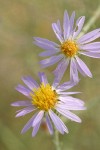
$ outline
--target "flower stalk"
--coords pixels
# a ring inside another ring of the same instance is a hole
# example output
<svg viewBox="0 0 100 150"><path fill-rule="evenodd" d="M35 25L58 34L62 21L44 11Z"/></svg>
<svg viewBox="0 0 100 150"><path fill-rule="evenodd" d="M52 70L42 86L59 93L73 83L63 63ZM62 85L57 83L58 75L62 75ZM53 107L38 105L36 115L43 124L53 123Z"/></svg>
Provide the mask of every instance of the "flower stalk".
<svg viewBox="0 0 100 150"><path fill-rule="evenodd" d="M54 138L54 142L56 149L57 150L61 150L61 144L59 138L59 133L56 129L55 131Z"/></svg>

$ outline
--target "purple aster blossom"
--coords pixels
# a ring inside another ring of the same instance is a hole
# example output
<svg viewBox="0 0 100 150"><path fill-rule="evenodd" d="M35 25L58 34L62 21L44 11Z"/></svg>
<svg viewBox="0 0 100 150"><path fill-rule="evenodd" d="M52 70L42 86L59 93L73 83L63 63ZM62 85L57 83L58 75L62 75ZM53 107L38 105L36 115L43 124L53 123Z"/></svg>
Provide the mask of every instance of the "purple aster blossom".
<svg viewBox="0 0 100 150"><path fill-rule="evenodd" d="M85 110L84 102L82 100L72 97L71 95L79 93L80 92L66 92L66 90L68 90L74 86L76 84L71 81L67 82L66 82L60 85L59 86L60 79L59 74L57 78L56 76L55 78L52 85L49 84L46 75L42 72L43 73L39 73L40 83L39 85L32 77L23 77L22 79L25 84L27 87L20 85L19 84L16 88L16 90L24 95L28 98L28 100L18 101L12 103L11 105L17 107L24 107L17 111L16 117L20 117L33 112L33 116L32 117L26 124L22 130L21 133L25 133L26 131L32 127L33 128L32 135L34 137L38 131L41 124L44 120L50 133L51 134L53 134L53 123L56 128L61 134L68 133L68 130L64 123L57 114L59 113L61 115L73 121L80 123L82 121L81 120L78 116L71 112L71 110Z"/></svg>
<svg viewBox="0 0 100 150"><path fill-rule="evenodd" d="M85 16L82 16L77 19L75 23L75 12L72 13L71 17L69 17L69 16L66 10L65 9L63 23L63 28L61 28L60 22L58 19L57 23L53 23L52 26L54 32L56 36L60 42L60 44L56 44L56 43L43 38L35 37L34 38L35 41L33 43L46 51L40 53L40 56L45 57L49 56L50 57L43 60L40 63L43 68L50 66L58 62L59 62L58 66L57 67L54 71L54 73L56 76L59 71L62 73L61 77L62 77L68 67L69 63L70 65L70 76L71 80L73 79L76 83L79 82L78 72L79 72L84 76L92 77L92 75L89 69L86 65L79 57L81 54L87 56L94 58L100 58L100 42L92 42L95 40L100 37L100 28L98 29L96 29L80 37L78 37L83 27L84 22L85 20ZM74 25L74 23L75 24L75 28Z"/></svg>

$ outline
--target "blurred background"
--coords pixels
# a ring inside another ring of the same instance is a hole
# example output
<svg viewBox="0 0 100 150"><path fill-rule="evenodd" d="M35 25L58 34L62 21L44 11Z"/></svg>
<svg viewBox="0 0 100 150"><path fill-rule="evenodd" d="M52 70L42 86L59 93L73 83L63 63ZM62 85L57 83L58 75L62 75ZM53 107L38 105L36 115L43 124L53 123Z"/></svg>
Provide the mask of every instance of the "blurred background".
<svg viewBox="0 0 100 150"><path fill-rule="evenodd" d="M40 150L55 150L55 144L54 146L53 136L50 136L43 126L39 131L35 138L32 138L31 135L32 130L31 129L23 135L19 134L21 130L32 114L29 114L24 117L15 118L15 112L18 108L11 107L10 103L19 100L27 99L15 90L15 86L19 83L22 84L21 77L25 75L29 75L33 76L37 81L38 79L37 75L38 71L45 71L48 76L49 81L52 83L53 79L53 75L50 72L54 70L55 66L48 68L44 70L40 69L39 62L42 58L37 55L44 50L39 48L32 44L33 40L32 37L35 36L46 38L53 41L58 42L53 32L51 27L51 23L56 21L59 18L62 22L64 10L67 9L70 15L74 9L76 12L76 18L85 14L86 18L86 24L93 15L97 9L100 1L98 0L90 1L92 0L0 0L0 150ZM74 91L79 91L84 92L76 96L80 98L86 102L87 110L79 113L79 115L82 119L84 121L80 124L78 124L70 121L66 123L70 131L68 135L60 135L60 140L62 143L62 150L100 150L100 59L94 59L83 56L82 58L90 69L93 74L93 79L85 78L81 77L81 81L78 86L72 89ZM96 28L100 28L100 16L97 21L93 24L89 31ZM68 75L64 75L63 82L69 79ZM68 74L69 69L66 73Z"/></svg>

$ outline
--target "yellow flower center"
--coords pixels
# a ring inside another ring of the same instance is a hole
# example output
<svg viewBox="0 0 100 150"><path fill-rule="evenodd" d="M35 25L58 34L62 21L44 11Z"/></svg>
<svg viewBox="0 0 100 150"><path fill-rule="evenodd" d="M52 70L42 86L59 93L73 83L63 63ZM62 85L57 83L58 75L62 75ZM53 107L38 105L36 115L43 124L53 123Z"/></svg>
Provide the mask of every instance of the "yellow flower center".
<svg viewBox="0 0 100 150"><path fill-rule="evenodd" d="M55 106L55 105L57 101L57 94L53 89L52 91L52 87L48 84L45 85L42 83L39 88L35 89L33 89L33 92L35 93L31 93L32 99L32 104L39 108L39 109L47 111Z"/></svg>
<svg viewBox="0 0 100 150"><path fill-rule="evenodd" d="M74 41L68 40L66 42L62 43L61 47L61 51L68 57L72 57L75 56L78 50L78 46Z"/></svg>

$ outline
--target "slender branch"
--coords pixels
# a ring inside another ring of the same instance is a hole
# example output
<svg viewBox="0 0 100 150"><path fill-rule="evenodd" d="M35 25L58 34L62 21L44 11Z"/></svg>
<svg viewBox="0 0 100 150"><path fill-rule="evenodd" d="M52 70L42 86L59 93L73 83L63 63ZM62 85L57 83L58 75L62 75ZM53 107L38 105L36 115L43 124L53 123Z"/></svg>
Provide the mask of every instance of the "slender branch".
<svg viewBox="0 0 100 150"><path fill-rule="evenodd" d="M81 36L89 30L90 28L96 21L100 16L100 4L97 9L94 13L94 14L90 19L86 25L84 26L83 30L80 34L79 36Z"/></svg>
<svg viewBox="0 0 100 150"><path fill-rule="evenodd" d="M59 139L59 133L56 129L55 132L55 136L54 134L55 138L54 136L54 141L56 149L57 150L61 150L61 147Z"/></svg>

